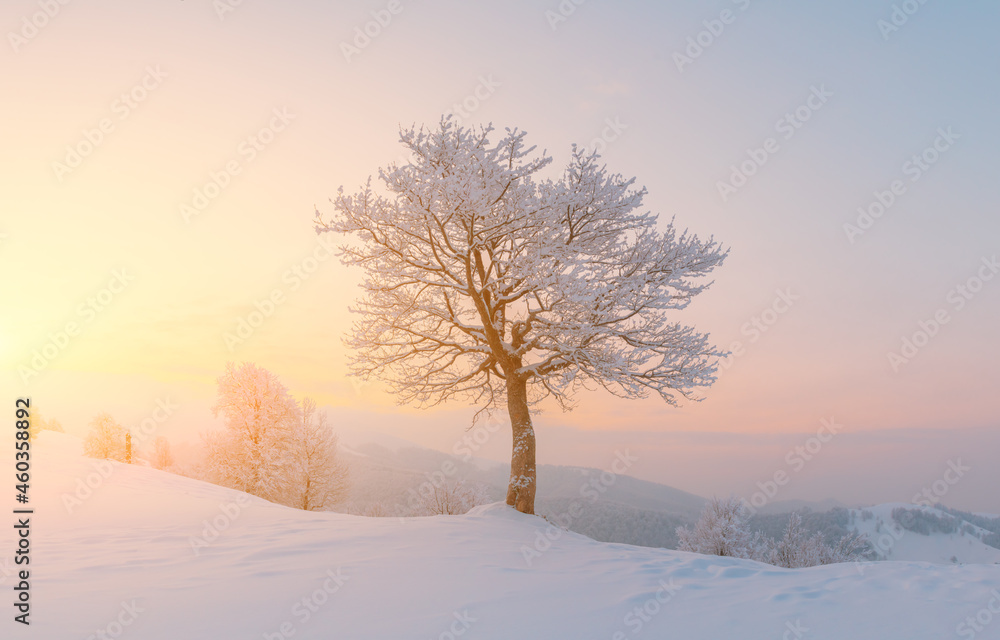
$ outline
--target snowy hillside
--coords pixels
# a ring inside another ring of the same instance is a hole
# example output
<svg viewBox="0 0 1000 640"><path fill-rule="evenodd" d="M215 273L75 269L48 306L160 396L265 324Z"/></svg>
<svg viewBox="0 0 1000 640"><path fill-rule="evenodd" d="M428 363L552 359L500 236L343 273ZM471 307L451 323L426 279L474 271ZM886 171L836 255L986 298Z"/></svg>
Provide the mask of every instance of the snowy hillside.
<svg viewBox="0 0 1000 640"><path fill-rule="evenodd" d="M922 563L892 562L786 570L746 561L598 542L547 526L545 521L493 504L464 516L374 519L331 513L306 513L262 502L239 493L156 470L90 460L79 455L79 440L45 431L37 439L33 494L33 608L30 632L18 627L16 637L55 639L87 638L99 631L113 637L148 640L313 639L572 639L680 638L690 640L793 638L824 639L938 639L953 636L963 620L983 609L1000 586L1000 565L941 566ZM11 527L4 527L3 548L13 545ZM1 637L15 637L9 616ZM12 587L13 575L4 575L4 588Z"/></svg>
<svg viewBox="0 0 1000 640"><path fill-rule="evenodd" d="M867 535L872 545L881 558L892 560L923 561L943 564L950 563L980 563L987 564L1000 563L1000 549L984 544L981 539L990 532L965 522L935 508L903 503L889 503L852 511L853 521L852 527ZM916 512L926 514L935 520L951 524L957 530L947 532L938 530L920 531L920 527L907 523L906 516ZM904 514L893 517L893 510L901 510Z"/></svg>

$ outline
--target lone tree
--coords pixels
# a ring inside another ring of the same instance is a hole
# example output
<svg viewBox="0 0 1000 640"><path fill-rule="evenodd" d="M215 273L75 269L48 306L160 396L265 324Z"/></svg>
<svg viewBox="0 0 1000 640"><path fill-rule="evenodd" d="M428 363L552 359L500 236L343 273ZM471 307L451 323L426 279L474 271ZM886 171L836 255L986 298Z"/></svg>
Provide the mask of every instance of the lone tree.
<svg viewBox="0 0 1000 640"><path fill-rule="evenodd" d="M719 352L699 333L668 318L668 312L684 308L711 283L699 281L723 261L727 254L715 241L676 231L672 222L658 230L656 215L640 210L645 192L619 174L609 174L596 156L574 147L569 165L557 180L537 175L552 159L525 146L525 132L509 129L496 145L489 140L494 128L464 129L445 117L436 130L402 129L400 141L411 152L409 163L378 170L385 193L374 192L371 177L358 194L346 195L340 187L329 218L316 211L316 232L334 231L352 236L340 249L343 262L363 268L365 294L354 311L362 314L347 342L354 349L353 374L382 379L403 403L431 406L454 398L470 401L484 412L506 405L512 426L513 450L506 502L522 512L533 513L536 486L535 441L530 408L550 395L566 410L576 390L596 384L621 397L636 398L654 392L674 406L678 395L691 399L692 389L714 383Z"/></svg>

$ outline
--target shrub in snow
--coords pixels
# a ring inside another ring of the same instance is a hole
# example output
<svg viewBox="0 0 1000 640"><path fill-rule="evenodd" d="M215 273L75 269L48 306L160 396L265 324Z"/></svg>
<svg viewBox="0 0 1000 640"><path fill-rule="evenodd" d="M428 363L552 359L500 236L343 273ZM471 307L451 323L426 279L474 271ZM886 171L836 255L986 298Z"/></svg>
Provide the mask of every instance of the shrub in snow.
<svg viewBox="0 0 1000 640"><path fill-rule="evenodd" d="M473 485L461 480L432 484L432 490L419 492L419 500L415 510L417 515L455 515L464 514L474 507L492 502L485 487L481 485Z"/></svg>
<svg viewBox="0 0 1000 640"><path fill-rule="evenodd" d="M713 555L742 558L750 558L757 555L759 539L751 534L748 523L749 513L743 503L734 496L723 500L714 497L705 508L700 518L693 528L679 527L677 531L679 550Z"/></svg>
<svg viewBox="0 0 1000 640"><path fill-rule="evenodd" d="M367 505L364 509L362 509L359 515L363 515L367 517L389 517L393 515L392 510L381 501L377 501Z"/></svg>
<svg viewBox="0 0 1000 640"><path fill-rule="evenodd" d="M784 535L781 539L770 544L762 560L774 565L789 568L797 568L859 560L867 549L867 542L863 537L856 534L849 534L841 538L835 546L826 545L822 533L809 534L802 525L802 517L797 513L792 513Z"/></svg>
<svg viewBox="0 0 1000 640"><path fill-rule="evenodd" d="M43 430L49 430L57 432L64 433L65 431L61 424L56 419L47 420L39 413L36 412L30 421L29 428L29 438L34 439L37 434Z"/></svg>
<svg viewBox="0 0 1000 640"><path fill-rule="evenodd" d="M115 421L111 415L105 412L95 417L90 424L90 429L83 443L85 455L95 458L115 460L122 462L126 461L125 429Z"/></svg>
<svg viewBox="0 0 1000 640"><path fill-rule="evenodd" d="M854 533L843 536L835 545L827 545L821 533L809 534L803 526L801 516L797 513L792 513L781 540L772 540L759 531L751 533L749 522L750 516L743 503L734 497L723 500L714 498L706 507L697 523L690 529L683 527L677 529L680 550L705 554L749 559L789 568L796 568L860 560L868 547L867 539Z"/></svg>

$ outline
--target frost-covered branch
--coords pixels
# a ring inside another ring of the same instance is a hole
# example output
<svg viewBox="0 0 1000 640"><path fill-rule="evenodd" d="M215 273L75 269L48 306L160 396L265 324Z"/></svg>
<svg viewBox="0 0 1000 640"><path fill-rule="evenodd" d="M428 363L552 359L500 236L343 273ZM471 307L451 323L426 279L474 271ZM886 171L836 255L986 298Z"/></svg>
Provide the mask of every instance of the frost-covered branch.
<svg viewBox="0 0 1000 640"><path fill-rule="evenodd" d="M560 180L540 180L536 174L552 160L525 145L525 133L509 129L498 143L490 144L491 127L464 130L446 118L436 130L412 129L401 131L401 142L411 151L411 162L379 171L383 191L377 194L370 179L354 196L340 190L328 218L317 211L316 232L338 232L354 238L341 245L342 260L365 269L365 296L354 310L361 315L349 339L354 373L386 381L402 401L430 405L454 398L493 403L505 399L507 378L527 378L533 403L551 395L563 402L579 385L591 383L628 398L656 393L671 404L714 381L715 363L721 353L709 344L707 336L675 321L672 317L712 283L704 278L723 262L727 254L712 237L706 240L676 229L672 221L659 230L656 216L641 209L645 190L600 165L596 154L587 155L576 149Z"/></svg>

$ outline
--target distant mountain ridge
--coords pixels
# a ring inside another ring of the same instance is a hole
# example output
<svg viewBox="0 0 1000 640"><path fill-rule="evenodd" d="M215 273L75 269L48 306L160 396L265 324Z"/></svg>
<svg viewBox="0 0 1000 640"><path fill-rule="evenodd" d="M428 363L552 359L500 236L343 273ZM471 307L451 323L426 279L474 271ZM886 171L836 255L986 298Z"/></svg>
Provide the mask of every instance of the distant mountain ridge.
<svg viewBox="0 0 1000 640"><path fill-rule="evenodd" d="M821 533L830 544L852 531L867 535L872 547L869 557L880 560L912 560L939 563L1000 563L1000 518L945 509L893 503L851 510L833 499L819 501L787 500L770 504L751 519L751 528L780 539L792 510L803 514L803 526L811 533ZM615 542L652 547L677 548L676 527L694 524L708 500L672 487L604 470L575 466L539 465L536 512L555 524L603 542ZM388 447L370 442L341 452L351 466L351 488L348 502L337 509L362 514L377 504L376 513L389 516L411 515L416 492L432 483L462 481L483 486L490 500L503 500L510 468L500 463L476 458L465 460L442 452L418 447ZM917 509L926 514L932 525L910 524L912 531L893 519L893 510ZM948 531L930 531L927 526L940 526Z"/></svg>
<svg viewBox="0 0 1000 640"><path fill-rule="evenodd" d="M459 480L485 485L491 497L499 500L505 495L509 472L507 465L473 458L467 461L442 452L417 447L393 449L370 443L354 447L354 454L343 452L351 467L352 485L349 501L358 506L377 501L390 505L407 505L412 490L424 482ZM664 485L598 469L573 466L538 465L539 494L538 499L539 513L543 512L546 501L611 502L643 511L661 511L691 519L697 518L706 501L701 497Z"/></svg>

